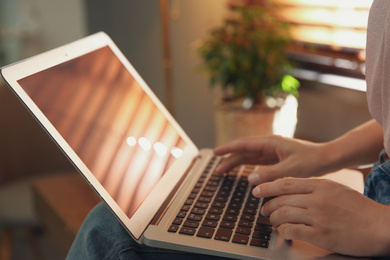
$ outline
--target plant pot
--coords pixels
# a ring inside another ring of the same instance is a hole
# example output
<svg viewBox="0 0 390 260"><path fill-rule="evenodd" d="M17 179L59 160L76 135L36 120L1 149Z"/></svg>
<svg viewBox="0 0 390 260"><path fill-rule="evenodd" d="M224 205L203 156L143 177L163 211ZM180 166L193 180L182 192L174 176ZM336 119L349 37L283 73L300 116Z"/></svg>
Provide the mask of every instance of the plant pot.
<svg viewBox="0 0 390 260"><path fill-rule="evenodd" d="M282 106L271 108L264 104L256 105L250 109L245 109L230 102L218 102L215 107L215 120L216 146L221 145L240 138L252 136L267 136L275 134L292 137L294 133L297 121L297 101L293 96L289 95Z"/></svg>

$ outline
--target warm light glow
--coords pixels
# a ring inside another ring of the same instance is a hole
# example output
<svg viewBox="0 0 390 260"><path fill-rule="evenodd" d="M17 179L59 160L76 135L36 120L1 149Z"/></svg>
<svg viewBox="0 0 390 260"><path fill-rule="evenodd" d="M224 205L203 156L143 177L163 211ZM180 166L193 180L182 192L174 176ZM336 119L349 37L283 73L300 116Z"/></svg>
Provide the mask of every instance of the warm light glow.
<svg viewBox="0 0 390 260"><path fill-rule="evenodd" d="M291 95L286 98L286 99L284 104L275 116L274 122L273 125L273 131L275 135L280 135L286 137L293 137L296 129L297 119L297 114L298 102L296 98Z"/></svg>
<svg viewBox="0 0 390 260"><path fill-rule="evenodd" d="M168 150L166 146L160 142L158 142L154 144L153 147L156 153L160 156L165 156L167 154L167 150Z"/></svg>
<svg viewBox="0 0 390 260"><path fill-rule="evenodd" d="M127 141L127 144L132 147L136 145L137 143L137 141L135 137L128 137L126 141Z"/></svg>
<svg viewBox="0 0 390 260"><path fill-rule="evenodd" d="M176 158L180 158L182 156L183 152L183 150L175 147L171 149L171 154Z"/></svg>
<svg viewBox="0 0 390 260"><path fill-rule="evenodd" d="M146 151L150 150L152 145L151 144L149 140L144 137L142 137L138 140L138 144L142 147L141 148Z"/></svg>
<svg viewBox="0 0 390 260"><path fill-rule="evenodd" d="M295 40L303 42L313 43L324 44L337 47L347 47L351 48L364 49L366 44L366 32L357 30L348 30L332 28L321 27L303 26L295 26L292 32L292 36Z"/></svg>
<svg viewBox="0 0 390 260"><path fill-rule="evenodd" d="M281 4L297 5L308 6L333 7L344 8L370 8L372 4L373 0L293 0L295 1L289 0L274 0L276 3Z"/></svg>
<svg viewBox="0 0 390 260"><path fill-rule="evenodd" d="M364 49L366 42L366 32L369 10L372 4L373 0L274 0L278 6L278 15L284 20L292 25L291 29L293 39L300 42L333 46L337 48L344 47L356 49Z"/></svg>
<svg viewBox="0 0 390 260"><path fill-rule="evenodd" d="M367 25L368 13L370 12L367 10L359 11L348 9L340 9L342 10L334 9L310 8L303 8L297 7L295 8L286 8L280 11L279 13L283 19L287 20L294 23L316 25L328 26L337 27L347 27L365 29Z"/></svg>

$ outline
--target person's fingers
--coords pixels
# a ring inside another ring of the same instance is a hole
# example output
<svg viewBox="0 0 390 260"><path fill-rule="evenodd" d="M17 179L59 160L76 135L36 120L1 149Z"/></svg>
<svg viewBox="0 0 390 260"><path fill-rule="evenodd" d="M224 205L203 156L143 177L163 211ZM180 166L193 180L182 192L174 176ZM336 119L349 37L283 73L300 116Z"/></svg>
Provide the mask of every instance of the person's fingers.
<svg viewBox="0 0 390 260"><path fill-rule="evenodd" d="M272 166L260 167L248 176L248 180L250 184L255 185L275 180L276 179L282 177L282 174L278 172L278 167L275 165Z"/></svg>
<svg viewBox="0 0 390 260"><path fill-rule="evenodd" d="M230 153L253 152L259 152L259 148L261 150L262 147L267 143L267 139L250 137L249 138L245 138L236 140L229 143L221 146L214 149L214 154L218 156L219 156L225 155Z"/></svg>
<svg viewBox="0 0 390 260"><path fill-rule="evenodd" d="M257 185L263 183L270 182L280 178L286 177L291 175L291 170L289 170L290 166L285 161L275 164L257 168L255 171L248 176L248 181L253 185Z"/></svg>
<svg viewBox="0 0 390 260"><path fill-rule="evenodd" d="M307 195L298 194L296 195L284 195L276 197L264 204L261 209L261 214L265 216L269 216L275 211L280 208L287 206L301 208L307 208Z"/></svg>
<svg viewBox="0 0 390 260"><path fill-rule="evenodd" d="M296 240L309 241L307 242L313 241L313 240L315 236L315 229L312 227L307 225L299 224L286 224L281 230L282 236L287 240Z"/></svg>
<svg viewBox="0 0 390 260"><path fill-rule="evenodd" d="M242 164L246 164L250 162L249 161L248 157L244 154L232 154L227 158L223 159L218 166L216 170L217 173L220 174L226 173L228 172L237 166Z"/></svg>
<svg viewBox="0 0 390 260"><path fill-rule="evenodd" d="M288 178L283 178L285 179L281 179L271 182L263 183L255 187L252 192L255 197L270 197L283 195L298 194L307 194L313 192L317 180L315 179Z"/></svg>
<svg viewBox="0 0 390 260"><path fill-rule="evenodd" d="M302 208L295 207L289 206L283 206L274 211L270 216L270 221L274 227L278 227L283 224L297 224L312 225L310 217L307 213L307 210Z"/></svg>

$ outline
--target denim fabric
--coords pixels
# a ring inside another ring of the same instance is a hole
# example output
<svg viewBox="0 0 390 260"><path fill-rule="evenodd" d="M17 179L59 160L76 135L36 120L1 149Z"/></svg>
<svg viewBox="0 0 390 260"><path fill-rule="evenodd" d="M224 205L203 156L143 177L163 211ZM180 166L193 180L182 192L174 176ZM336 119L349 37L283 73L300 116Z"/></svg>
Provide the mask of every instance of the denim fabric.
<svg viewBox="0 0 390 260"><path fill-rule="evenodd" d="M373 167L365 182L364 195L382 204L386 205L390 205L390 160L387 158L385 150L384 152L383 150L378 161Z"/></svg>
<svg viewBox="0 0 390 260"><path fill-rule="evenodd" d="M106 260L110 259L114 260L131 259L184 259L188 260L195 259L222 259L224 258L182 252L178 251L160 249L138 244L129 234L120 223L109 209L104 203L100 203L92 210L84 221L82 226L67 256L67 260L79 259L84 260L93 259Z"/></svg>

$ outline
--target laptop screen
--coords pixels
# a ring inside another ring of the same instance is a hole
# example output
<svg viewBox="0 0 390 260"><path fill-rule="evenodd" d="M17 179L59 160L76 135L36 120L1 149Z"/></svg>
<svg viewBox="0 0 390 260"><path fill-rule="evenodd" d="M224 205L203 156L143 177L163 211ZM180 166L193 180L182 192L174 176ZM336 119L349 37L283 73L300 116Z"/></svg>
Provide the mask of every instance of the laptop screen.
<svg viewBox="0 0 390 260"><path fill-rule="evenodd" d="M109 47L104 47L24 78L18 81L20 85L98 180L127 216L131 217L172 163L181 156L186 145L184 141Z"/></svg>

